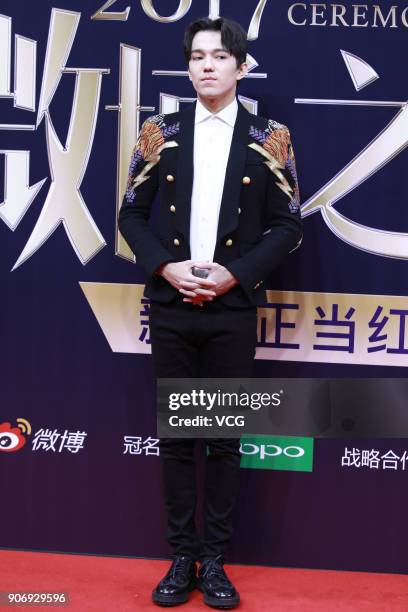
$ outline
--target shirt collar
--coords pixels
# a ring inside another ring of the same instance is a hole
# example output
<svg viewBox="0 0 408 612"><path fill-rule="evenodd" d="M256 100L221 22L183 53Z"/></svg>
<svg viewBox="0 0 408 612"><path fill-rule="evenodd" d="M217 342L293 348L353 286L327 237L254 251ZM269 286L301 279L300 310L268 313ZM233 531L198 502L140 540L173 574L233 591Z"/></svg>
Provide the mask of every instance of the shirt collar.
<svg viewBox="0 0 408 612"><path fill-rule="evenodd" d="M212 117L217 117L225 123L232 127L234 127L238 111L238 103L235 97L232 102L216 114L211 113L197 98L195 117L195 124L200 123Z"/></svg>

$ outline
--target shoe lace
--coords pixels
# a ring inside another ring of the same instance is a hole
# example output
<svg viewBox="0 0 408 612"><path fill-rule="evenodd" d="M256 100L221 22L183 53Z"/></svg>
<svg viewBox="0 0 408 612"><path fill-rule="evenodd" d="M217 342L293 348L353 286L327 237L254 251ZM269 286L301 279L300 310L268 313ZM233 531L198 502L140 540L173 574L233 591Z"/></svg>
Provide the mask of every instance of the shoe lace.
<svg viewBox="0 0 408 612"><path fill-rule="evenodd" d="M230 584L229 580L225 573L221 559L221 556L205 560L203 563L201 570L202 576L204 578L213 578L220 584Z"/></svg>
<svg viewBox="0 0 408 612"><path fill-rule="evenodd" d="M184 556L177 556L174 560L169 572L168 576L176 579L186 574L191 564L191 558Z"/></svg>

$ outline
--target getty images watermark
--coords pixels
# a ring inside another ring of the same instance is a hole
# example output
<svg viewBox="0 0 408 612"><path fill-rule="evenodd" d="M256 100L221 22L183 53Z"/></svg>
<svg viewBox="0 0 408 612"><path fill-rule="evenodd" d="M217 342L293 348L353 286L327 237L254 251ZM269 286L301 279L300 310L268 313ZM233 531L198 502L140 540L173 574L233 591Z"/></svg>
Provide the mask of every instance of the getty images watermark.
<svg viewBox="0 0 408 612"><path fill-rule="evenodd" d="M169 399L169 410L178 410L182 407L200 407L206 410L211 410L215 407L216 408L228 407L249 408L253 410L257 410L264 406L279 406L281 402L281 394L283 391L272 393L266 393L230 392L222 391L219 389L214 393L208 392L203 389L198 390L193 389L189 392L175 392L170 394Z"/></svg>
<svg viewBox="0 0 408 612"><path fill-rule="evenodd" d="M307 382L300 385L287 380L267 379L158 379L158 437L239 437L244 434L271 433L271 418L275 426L274 429L281 427L287 429L286 417L289 413L288 406L293 405L299 406L302 396L305 397L304 388L311 385Z"/></svg>
<svg viewBox="0 0 408 612"><path fill-rule="evenodd" d="M244 428L247 409L258 410L262 407L279 406L281 402L281 392L269 393L250 393L242 391L238 392L229 392L218 389L214 392L210 392L203 389L193 389L189 392L176 392L170 393L168 406L170 411L178 411L184 408L208 411L214 411L212 416L198 413L192 416L189 409L189 416L174 414L169 416L168 421L170 427L192 430L209 428L210 431L226 428Z"/></svg>
<svg viewBox="0 0 408 612"><path fill-rule="evenodd" d="M158 400L157 421L159 437L188 438L236 438L246 435L275 435L321 437L408 437L408 412L406 405L408 379L190 379L163 379L158 379Z"/></svg>

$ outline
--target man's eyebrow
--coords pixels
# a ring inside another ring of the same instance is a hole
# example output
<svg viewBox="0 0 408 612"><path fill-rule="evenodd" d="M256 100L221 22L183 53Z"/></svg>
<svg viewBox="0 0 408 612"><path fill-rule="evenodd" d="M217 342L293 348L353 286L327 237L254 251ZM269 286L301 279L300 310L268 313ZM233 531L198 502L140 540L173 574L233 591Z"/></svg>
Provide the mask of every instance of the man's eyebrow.
<svg viewBox="0 0 408 612"><path fill-rule="evenodd" d="M229 53L227 49L223 48L217 48L219 49L214 49L210 52L214 53L221 52ZM201 49L192 49L191 54L194 53L203 53L205 52Z"/></svg>

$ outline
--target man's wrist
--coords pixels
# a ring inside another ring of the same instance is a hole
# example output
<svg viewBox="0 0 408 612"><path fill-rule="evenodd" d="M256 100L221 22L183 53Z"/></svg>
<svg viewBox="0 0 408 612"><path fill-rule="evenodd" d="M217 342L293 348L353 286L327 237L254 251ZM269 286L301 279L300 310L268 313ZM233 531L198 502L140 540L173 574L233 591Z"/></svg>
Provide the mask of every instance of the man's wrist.
<svg viewBox="0 0 408 612"><path fill-rule="evenodd" d="M225 268L230 277L231 288L240 283L239 282L239 281L230 270L226 267Z"/></svg>
<svg viewBox="0 0 408 612"><path fill-rule="evenodd" d="M162 274L163 269L166 264L162 264L155 270L154 275L155 276L161 276Z"/></svg>
<svg viewBox="0 0 408 612"><path fill-rule="evenodd" d="M155 270L154 275L157 276L163 276L163 272L166 267L170 262L164 262Z"/></svg>

